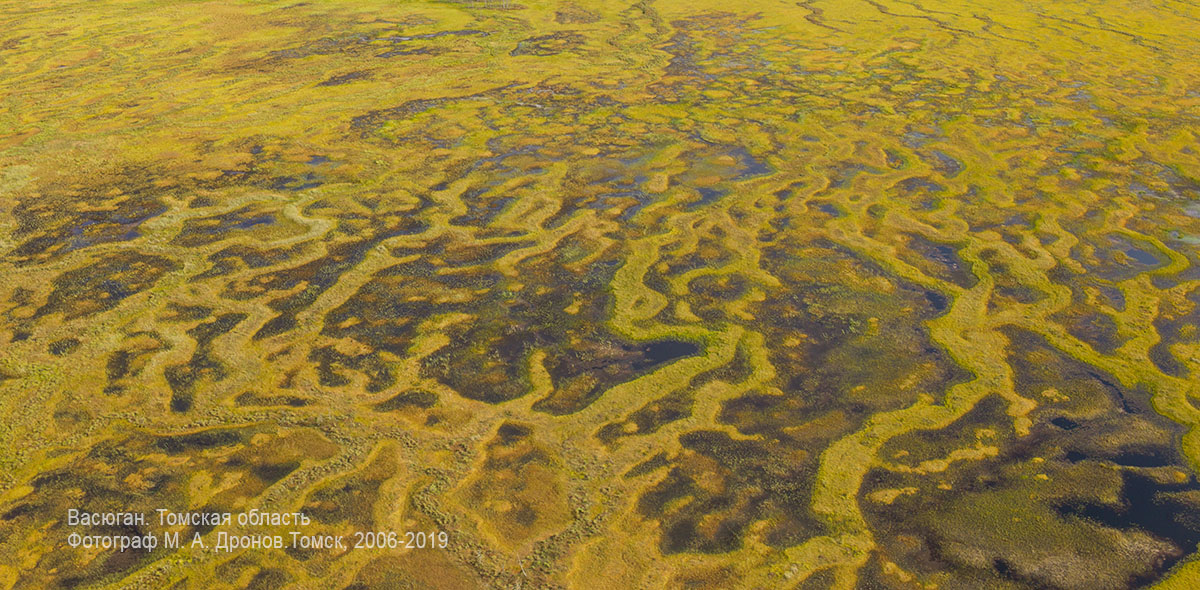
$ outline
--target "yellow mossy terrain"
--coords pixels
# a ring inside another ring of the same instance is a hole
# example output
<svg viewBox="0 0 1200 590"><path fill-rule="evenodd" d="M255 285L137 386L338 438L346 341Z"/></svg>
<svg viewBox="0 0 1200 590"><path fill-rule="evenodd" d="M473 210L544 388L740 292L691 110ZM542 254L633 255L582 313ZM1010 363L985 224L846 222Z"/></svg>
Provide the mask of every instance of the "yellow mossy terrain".
<svg viewBox="0 0 1200 590"><path fill-rule="evenodd" d="M0 2L0 588L1060 588L1194 587L1200 574L1200 411L1200 8L1188 2L870 0L567 2L499 1L166 2ZM313 536L375 531L444 531L445 547L213 550L218 536L256 532L245 525L93 530L108 535L181 533L184 546L131 554L70 546L66 511L305 511Z"/></svg>

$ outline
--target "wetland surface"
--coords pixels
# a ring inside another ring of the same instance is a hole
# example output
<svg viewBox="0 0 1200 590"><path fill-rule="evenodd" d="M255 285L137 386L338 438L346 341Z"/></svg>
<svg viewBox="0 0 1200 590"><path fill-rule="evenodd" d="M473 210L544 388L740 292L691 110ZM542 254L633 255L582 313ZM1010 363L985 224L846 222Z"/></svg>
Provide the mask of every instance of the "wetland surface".
<svg viewBox="0 0 1200 590"><path fill-rule="evenodd" d="M1200 565L1200 7L1188 1L806 0L171 2L0 1L0 589L85 588L253 589L554 588L1056 589L1197 588ZM218 535L247 533L236 525L109 526L85 532L110 535L180 533L185 545L131 553L71 546L67 511L305 512L314 536L377 530L446 532L445 548L328 550L297 547L213 551Z"/></svg>

